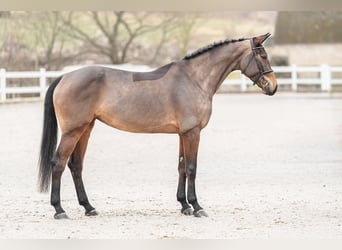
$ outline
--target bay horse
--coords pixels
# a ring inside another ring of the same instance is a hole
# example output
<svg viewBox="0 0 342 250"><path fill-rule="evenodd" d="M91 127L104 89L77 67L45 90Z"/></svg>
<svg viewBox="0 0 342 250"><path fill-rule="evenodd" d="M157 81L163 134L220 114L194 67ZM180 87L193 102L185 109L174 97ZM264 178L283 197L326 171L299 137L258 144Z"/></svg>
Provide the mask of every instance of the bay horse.
<svg viewBox="0 0 342 250"><path fill-rule="evenodd" d="M55 209L54 219L68 218L61 205L60 192L61 176L67 164L70 169L79 202L85 209L85 215L90 216L97 215L97 211L88 201L82 178L83 162L90 134L94 126L95 120L99 120L112 127L126 131L140 133L177 133L179 137L178 181L177 198L181 205L181 213L198 217L208 216L199 204L196 196L195 185L197 162L197 155L201 131L207 124L211 115L212 107L212 98L228 74L234 70L239 70L248 77L267 95L273 95L277 89L277 80L268 60L266 52L262 44L271 34L267 34L255 37L221 41L200 49L178 61L173 62L151 72L131 72L99 66L88 66L63 75L54 81L49 87L45 96L43 130L40 152L38 184L40 192L47 192L51 181L51 204ZM61 131L61 139L56 150L57 141L58 123Z"/></svg>

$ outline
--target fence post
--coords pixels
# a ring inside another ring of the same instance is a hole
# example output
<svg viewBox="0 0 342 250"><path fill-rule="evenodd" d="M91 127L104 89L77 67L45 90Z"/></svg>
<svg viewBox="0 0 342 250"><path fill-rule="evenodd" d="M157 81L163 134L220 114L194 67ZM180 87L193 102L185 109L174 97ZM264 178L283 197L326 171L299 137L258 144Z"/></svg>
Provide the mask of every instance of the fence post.
<svg viewBox="0 0 342 250"><path fill-rule="evenodd" d="M43 99L45 95L46 87L46 69L44 68L40 68L40 76L39 80L40 86L40 98L42 98Z"/></svg>
<svg viewBox="0 0 342 250"><path fill-rule="evenodd" d="M6 77L5 73L6 73L5 69L0 69L0 101L6 101Z"/></svg>
<svg viewBox="0 0 342 250"><path fill-rule="evenodd" d="M297 78L298 80L297 71L297 67L294 63L291 68L291 87L292 91L297 91Z"/></svg>
<svg viewBox="0 0 342 250"><path fill-rule="evenodd" d="M321 78L321 90L324 91L330 91L331 89L331 71L329 66L325 64L322 64L321 66L321 70L320 74Z"/></svg>
<svg viewBox="0 0 342 250"><path fill-rule="evenodd" d="M240 78L241 76L241 83L240 88L241 92L246 92L247 90L247 83L245 75L241 73Z"/></svg>

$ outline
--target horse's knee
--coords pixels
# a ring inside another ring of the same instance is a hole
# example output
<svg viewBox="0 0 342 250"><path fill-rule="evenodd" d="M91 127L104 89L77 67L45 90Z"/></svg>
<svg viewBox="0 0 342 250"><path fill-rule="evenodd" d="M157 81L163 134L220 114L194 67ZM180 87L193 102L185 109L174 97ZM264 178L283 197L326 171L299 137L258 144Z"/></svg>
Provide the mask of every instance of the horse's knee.
<svg viewBox="0 0 342 250"><path fill-rule="evenodd" d="M188 166L187 166L186 170L186 174L188 177L193 179L194 177L195 179L196 173L196 167L194 165L190 165Z"/></svg>

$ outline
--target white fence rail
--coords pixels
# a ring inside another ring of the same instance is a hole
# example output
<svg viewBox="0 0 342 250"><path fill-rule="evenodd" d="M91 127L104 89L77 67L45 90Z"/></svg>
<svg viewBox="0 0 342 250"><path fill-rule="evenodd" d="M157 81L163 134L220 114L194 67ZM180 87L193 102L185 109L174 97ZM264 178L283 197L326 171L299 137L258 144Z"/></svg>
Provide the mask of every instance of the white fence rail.
<svg viewBox="0 0 342 250"><path fill-rule="evenodd" d="M40 69L40 71L27 71L7 72L3 69L0 69L0 101L5 101L8 99L12 99L7 97L8 94L39 94L40 98L44 98L47 87L47 78L54 78L59 76L63 73L60 71L47 71L44 69ZM35 78L39 79L39 86L35 86L13 87L7 85L7 79L13 78Z"/></svg>
<svg viewBox="0 0 342 250"><path fill-rule="evenodd" d="M323 64L325 65L311 67L295 66L297 65L272 67L277 76L278 83L280 86L284 85L288 85L292 91L297 91L299 86L303 85L318 86L321 91L331 91L333 87L339 85L342 87L342 67L335 67ZM44 97L48 85L47 80L49 78L55 78L66 72L62 71L47 71L44 69L40 69L40 71L26 71L8 72L4 69L0 69L0 101L3 102L19 94L35 94L42 98ZM239 78L229 78L224 81L223 86L237 86L241 92L246 92L252 83L248 78L241 74ZM39 84L34 86L9 86L7 80L16 78L34 78L39 79ZM303 77L306 73L309 77Z"/></svg>
<svg viewBox="0 0 342 250"><path fill-rule="evenodd" d="M299 86L305 85L318 86L320 90L325 92L332 90L334 86L340 85L342 88L342 67L331 66L324 64L319 66L298 66L294 65L288 66L273 66L272 68L277 75L278 85L283 86L288 85L292 91L297 91ZM240 78L230 79L226 79L223 84L226 85L240 85L240 91L244 92L247 91L247 86L253 83L248 79L248 78L241 74L240 73Z"/></svg>

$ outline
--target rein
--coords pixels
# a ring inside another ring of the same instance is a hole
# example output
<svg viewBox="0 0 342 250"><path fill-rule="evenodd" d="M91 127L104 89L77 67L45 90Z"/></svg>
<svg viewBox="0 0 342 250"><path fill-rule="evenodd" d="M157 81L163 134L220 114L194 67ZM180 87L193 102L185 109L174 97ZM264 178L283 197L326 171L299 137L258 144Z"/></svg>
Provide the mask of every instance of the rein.
<svg viewBox="0 0 342 250"><path fill-rule="evenodd" d="M265 70L263 66L259 60L257 58L257 50L261 50L264 51L264 48L261 46L255 47L254 43L253 42L253 38L251 38L250 41L253 54L244 70L242 70L242 72L244 75L249 66L252 60L255 59L257 66L259 71L255 79L254 81L253 79L253 85L257 84L257 83L263 75L273 72L273 70L272 69L268 70ZM253 77L254 79L254 76Z"/></svg>

